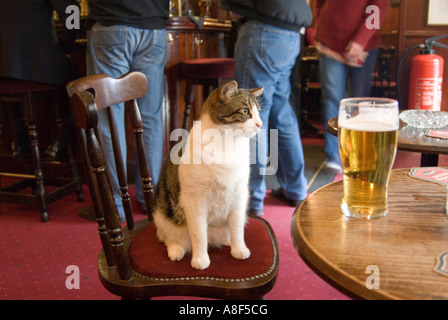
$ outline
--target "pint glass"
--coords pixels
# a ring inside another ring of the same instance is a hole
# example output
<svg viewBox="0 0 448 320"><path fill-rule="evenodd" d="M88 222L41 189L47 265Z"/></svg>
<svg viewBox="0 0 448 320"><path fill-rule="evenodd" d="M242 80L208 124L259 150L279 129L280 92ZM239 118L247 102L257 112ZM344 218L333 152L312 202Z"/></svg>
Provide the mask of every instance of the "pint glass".
<svg viewBox="0 0 448 320"><path fill-rule="evenodd" d="M350 98L340 101L338 120L338 141L340 157L343 171L343 195L341 207L342 213L348 217L371 219L388 214L387 197L387 190L390 173L396 154L399 123L398 103L396 100L381 98Z"/></svg>

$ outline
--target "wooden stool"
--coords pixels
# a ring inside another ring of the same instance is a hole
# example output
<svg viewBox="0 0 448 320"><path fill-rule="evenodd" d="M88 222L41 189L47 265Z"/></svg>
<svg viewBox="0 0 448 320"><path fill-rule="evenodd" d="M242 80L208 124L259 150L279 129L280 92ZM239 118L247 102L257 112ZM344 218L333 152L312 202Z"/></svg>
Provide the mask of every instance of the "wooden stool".
<svg viewBox="0 0 448 320"><path fill-rule="evenodd" d="M396 51L394 46L386 46L384 45L379 47L379 51L373 76L372 85L372 91L371 96L375 97L396 98L396 81L393 80L392 73L392 57Z"/></svg>
<svg viewBox="0 0 448 320"><path fill-rule="evenodd" d="M54 103L65 94L63 87L48 85L32 82L1 78L0 83L0 114L3 110L4 103L16 103L20 104L30 144L31 162L27 159L17 159L9 157L5 154L1 155L0 177L14 178L19 181L0 187L0 202L7 202L37 205L41 213L41 219L44 223L49 220L48 211L48 204L53 202L72 192L76 192L79 202L84 200L82 192L82 183L76 169L70 147L68 147L68 163L71 173L71 177L61 177L60 173L50 176L44 177L40 152L37 128L37 101L44 100ZM48 162L49 167L55 168L62 163L58 161ZM28 187L32 187L32 193L19 192ZM57 186L49 192L46 191L45 185ZM0 121L0 146L1 142L3 121ZM54 114L55 110L49 109L47 114Z"/></svg>
<svg viewBox="0 0 448 320"><path fill-rule="evenodd" d="M314 52L310 55L304 55L300 60L299 72L300 74L300 81L298 85L300 89L300 119L299 119L301 135L304 136L310 134L314 134L318 136L322 136L322 133L310 122L310 114L319 114L320 106L321 85L318 78L318 71L319 59L316 53ZM309 53L310 49L308 49Z"/></svg>
<svg viewBox="0 0 448 320"><path fill-rule="evenodd" d="M203 85L203 95L204 99L208 97L212 90L219 87L219 79L230 79L234 77L234 59L230 58L205 58L201 59L185 60L180 64L182 77L187 80L187 83L185 93L185 104L183 128L187 130L189 129L189 121L191 105L193 104L195 92L193 86L198 85Z"/></svg>

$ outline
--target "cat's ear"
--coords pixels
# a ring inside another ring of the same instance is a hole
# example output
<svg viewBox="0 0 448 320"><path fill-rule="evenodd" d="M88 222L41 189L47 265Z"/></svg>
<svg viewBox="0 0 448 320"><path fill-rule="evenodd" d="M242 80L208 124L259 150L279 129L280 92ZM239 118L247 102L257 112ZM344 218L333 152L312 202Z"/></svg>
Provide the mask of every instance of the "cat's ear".
<svg viewBox="0 0 448 320"><path fill-rule="evenodd" d="M257 97L261 96L264 90L264 87L262 87L260 88L250 89L249 92L255 96L256 97Z"/></svg>
<svg viewBox="0 0 448 320"><path fill-rule="evenodd" d="M232 97L236 92L238 87L238 85L236 81L231 81L222 86L222 87L219 93L219 98L221 101L225 101Z"/></svg>

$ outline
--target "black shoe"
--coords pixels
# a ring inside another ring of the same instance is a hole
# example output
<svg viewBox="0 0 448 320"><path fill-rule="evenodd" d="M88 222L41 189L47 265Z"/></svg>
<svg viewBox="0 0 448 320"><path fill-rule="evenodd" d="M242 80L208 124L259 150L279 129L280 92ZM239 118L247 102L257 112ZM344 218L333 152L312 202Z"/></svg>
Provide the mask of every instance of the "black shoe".
<svg viewBox="0 0 448 320"><path fill-rule="evenodd" d="M287 199L283 192L284 191L280 188L281 189L272 190L271 195L275 198L281 200L286 203L290 206L292 207L296 207L300 205L303 200L295 200Z"/></svg>
<svg viewBox="0 0 448 320"><path fill-rule="evenodd" d="M61 144L59 140L55 140L52 144L48 145L47 149L45 150L43 159L46 161L60 161L65 159L65 150L63 146Z"/></svg>
<svg viewBox="0 0 448 320"><path fill-rule="evenodd" d="M45 153L48 157L55 158L56 158L59 150L59 145L58 143L54 143L54 144L49 145L45 151Z"/></svg>
<svg viewBox="0 0 448 320"><path fill-rule="evenodd" d="M259 217L263 215L264 215L264 211L263 209L257 210L252 209L248 209L247 212L248 215L252 217Z"/></svg>

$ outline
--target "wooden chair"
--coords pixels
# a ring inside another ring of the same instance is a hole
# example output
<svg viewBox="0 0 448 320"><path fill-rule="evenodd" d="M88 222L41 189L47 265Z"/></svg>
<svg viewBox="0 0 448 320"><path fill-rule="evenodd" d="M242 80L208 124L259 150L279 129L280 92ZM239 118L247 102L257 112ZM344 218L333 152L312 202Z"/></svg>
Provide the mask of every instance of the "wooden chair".
<svg viewBox="0 0 448 320"><path fill-rule="evenodd" d="M180 63L181 76L187 80L184 99L185 103L183 126L184 129L189 130L190 128L190 119L191 107L195 99L195 86L199 85L203 87L203 103L213 89L219 88L219 79L232 79L234 76L234 58L202 58L198 59L185 60Z"/></svg>
<svg viewBox="0 0 448 320"><path fill-rule="evenodd" d="M94 174L91 170L97 163L91 163L90 155L91 149L87 149L88 144L86 140L87 120L91 120L96 123L91 126L98 140L102 144L102 138L99 127L97 127L97 119L88 119L87 116L93 114L97 115L97 110L106 109L110 127L118 180L121 192L121 199L128 227L133 230L133 224L131 202L127 182L125 164L121 156L118 135L114 115L110 107L121 102L125 102L126 114L139 116L130 120L136 137L136 149L138 153L141 177L143 182L144 194L146 208L150 208L153 191L151 177L144 150L140 115L137 104L136 99L145 95L147 90L147 78L141 73L133 73L119 79L114 79L102 74L92 75L75 80L67 84L67 91L69 96L75 124L80 130L81 135L80 139L82 146L84 162L87 167L87 177L95 215L96 219L102 219L101 196L98 192L98 186ZM85 114L84 105L81 97L88 95L89 90L93 90L91 94L95 102L95 112ZM107 166L104 155L101 153L102 165Z"/></svg>
<svg viewBox="0 0 448 320"><path fill-rule="evenodd" d="M139 220L134 224L130 214L127 225L122 227L119 220L107 174L108 169L104 161L97 119L97 111L121 101L126 101L126 108L135 133L140 165L147 168L144 146L141 142L142 124L138 107L135 99L146 92L146 78L142 73L134 72L119 79L113 79L103 75L96 75L85 77L67 85L75 122L84 134L84 150L88 151L88 163L92 173L90 184L101 239L103 247L98 259L99 276L104 287L112 293L127 299L147 299L158 296L193 296L228 299L255 299L260 298L272 289L277 275L279 259L278 245L273 231L267 222L259 218L250 218L246 228L246 243L251 251L251 258L244 260L238 260L231 257L230 248L214 249L210 250L211 266L205 270L196 270L191 267L189 255L179 262L173 262L169 259L165 245L157 240L156 229L151 216L151 203L147 204L148 219ZM153 191L149 170L139 170L147 173L142 176L150 203ZM93 88L95 92L90 92L88 88Z"/></svg>

